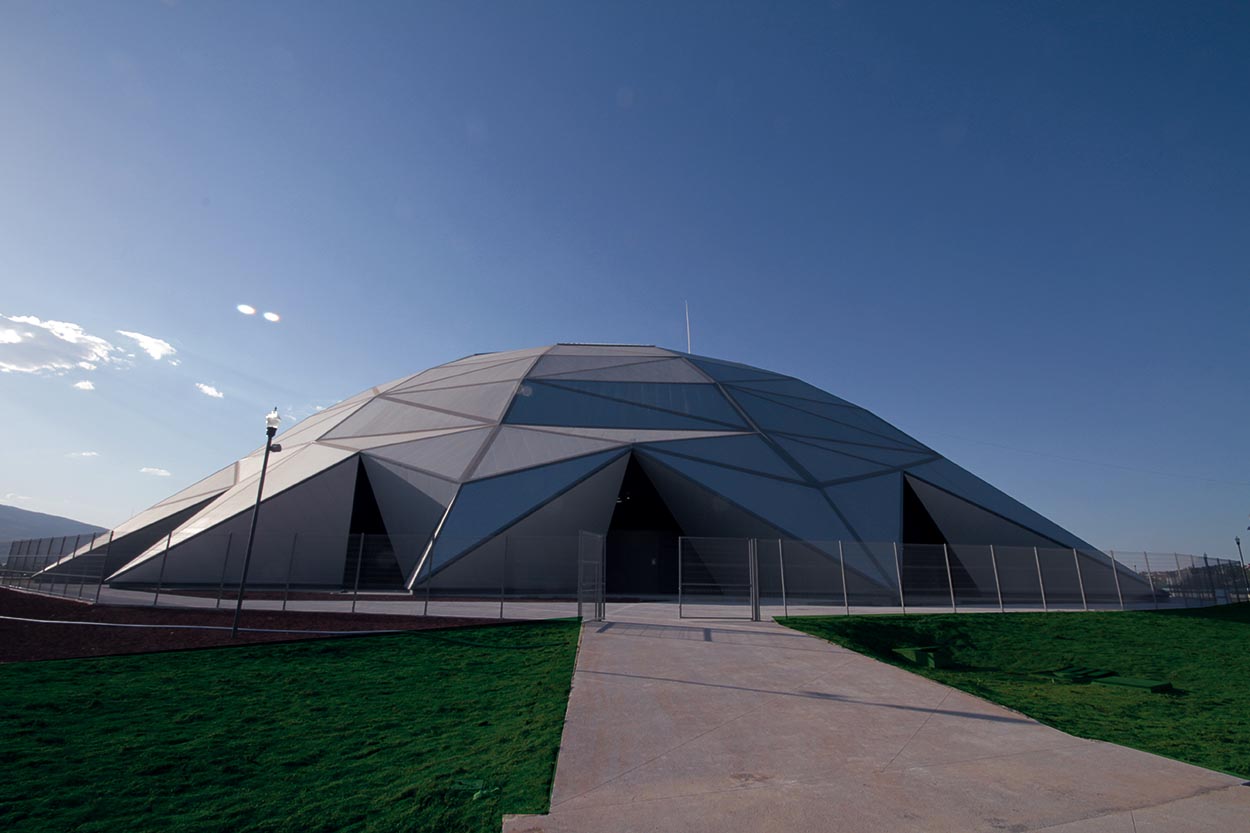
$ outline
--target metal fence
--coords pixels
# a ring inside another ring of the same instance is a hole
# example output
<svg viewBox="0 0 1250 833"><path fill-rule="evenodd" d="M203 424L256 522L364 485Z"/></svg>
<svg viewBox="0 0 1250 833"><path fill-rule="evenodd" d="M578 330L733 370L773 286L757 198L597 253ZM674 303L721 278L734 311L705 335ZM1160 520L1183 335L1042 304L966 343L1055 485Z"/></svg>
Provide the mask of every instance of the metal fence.
<svg viewBox="0 0 1250 833"><path fill-rule="evenodd" d="M604 536L584 532L579 536L503 536L475 544L467 555L441 564L440 553L458 554L467 544L448 539L443 550L428 551L426 537L359 534L335 537L296 535L257 535L244 578L246 537L229 535L199 535L182 546L171 534L140 552L133 544L127 552L107 534L13 542L0 567L0 586L99 603L232 609L243 594L247 609L306 610L491 618L546 618L577 616L602 620L604 612L603 580ZM417 567L411 581L405 576L404 563Z"/></svg>
<svg viewBox="0 0 1250 833"><path fill-rule="evenodd" d="M486 541L443 539L432 549L424 537L362 534L332 538L298 535L258 535L245 581L243 574L245 540L229 535L201 535L182 545L169 536L139 549L107 533L13 542L0 568L0 585L92 602L232 608L245 590L247 608L359 611L451 616L538 618L576 615L602 621L609 601L676 602L680 617L760 618L765 615L903 611L1158 609L1231 603L1250 599L1250 577L1240 561L1182 554L981 545L927 545L880 542L684 537L676 541L676 586L657 586L652 594L613 595L611 558L632 557L628 551L607 546L608 537L586 532L571 536L499 536Z"/></svg>
<svg viewBox="0 0 1250 833"><path fill-rule="evenodd" d="M773 615L867 612L886 608L897 611L1058 610L1154 609L1224 604L1250 600L1250 577L1242 562L1205 556L990 545L901 544L896 542L806 541L782 539L681 537L678 549L678 608L680 617L761 619L761 608Z"/></svg>

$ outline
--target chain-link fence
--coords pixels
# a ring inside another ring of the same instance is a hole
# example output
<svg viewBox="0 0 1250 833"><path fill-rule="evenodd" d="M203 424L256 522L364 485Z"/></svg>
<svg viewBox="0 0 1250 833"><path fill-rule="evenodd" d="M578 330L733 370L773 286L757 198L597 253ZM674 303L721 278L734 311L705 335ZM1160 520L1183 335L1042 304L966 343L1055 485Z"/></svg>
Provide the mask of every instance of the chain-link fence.
<svg viewBox="0 0 1250 833"><path fill-rule="evenodd" d="M233 609L243 594L246 609L379 613L486 618L551 618L583 615L590 620L604 618L604 536L585 532L578 536L500 536L483 541L444 539L433 547L425 536L351 535L333 537L302 535L256 535L249 555L246 536L202 534L180 541L173 533L138 552L133 543L127 552L107 534L13 542L0 566L0 586L98 603Z"/></svg>
<svg viewBox="0 0 1250 833"><path fill-rule="evenodd" d="M777 615L883 610L914 611L1156 609L1232 603L1250 599L1250 577L1241 561L1174 553L1102 551L1043 547L743 538L682 537L665 557L676 559L674 584L667 586L660 568L650 592L614 593L612 558L632 558L629 546L608 546L611 537L587 532L568 536L497 536L484 540L357 534L341 536L256 535L249 558L245 536L203 534L180 540L174 533L140 548L106 533L12 542L0 568L0 585L91 602L230 608L243 593L247 608L403 613L420 615L535 618L579 615L592 620L604 619L607 602L676 602L679 616L747 618Z"/></svg>

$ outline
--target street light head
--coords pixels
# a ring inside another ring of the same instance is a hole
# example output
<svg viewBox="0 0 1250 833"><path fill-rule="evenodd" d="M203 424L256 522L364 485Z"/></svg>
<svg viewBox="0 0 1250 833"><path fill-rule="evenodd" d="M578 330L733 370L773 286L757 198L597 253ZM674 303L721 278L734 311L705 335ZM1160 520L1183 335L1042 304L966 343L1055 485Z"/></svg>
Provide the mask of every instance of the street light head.
<svg viewBox="0 0 1250 833"><path fill-rule="evenodd" d="M266 428L271 431L276 431L279 425L281 419L276 406L266 417Z"/></svg>

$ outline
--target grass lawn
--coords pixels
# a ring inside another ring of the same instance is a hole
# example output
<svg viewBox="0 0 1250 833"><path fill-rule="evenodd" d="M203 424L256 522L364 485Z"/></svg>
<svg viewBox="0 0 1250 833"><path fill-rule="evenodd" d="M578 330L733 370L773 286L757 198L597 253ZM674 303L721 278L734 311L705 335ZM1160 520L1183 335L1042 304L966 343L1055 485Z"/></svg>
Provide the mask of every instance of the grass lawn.
<svg viewBox="0 0 1250 833"><path fill-rule="evenodd" d="M1001 704L1074 735L1114 742L1242 777L1250 776L1250 603L1209 608L1154 612L1045 613L823 617L782 617L779 622ZM1113 670L1123 676L1159 679L1172 683L1177 693L1157 694L1090 684L1062 684L1029 673L1075 664ZM950 669L917 668L891 652L895 646L947 645L957 666Z"/></svg>
<svg viewBox="0 0 1250 833"><path fill-rule="evenodd" d="M546 811L574 665L578 626L572 619L534 623L119 657L0 665L0 830L9 831L439 831L498 831L503 813Z"/></svg>

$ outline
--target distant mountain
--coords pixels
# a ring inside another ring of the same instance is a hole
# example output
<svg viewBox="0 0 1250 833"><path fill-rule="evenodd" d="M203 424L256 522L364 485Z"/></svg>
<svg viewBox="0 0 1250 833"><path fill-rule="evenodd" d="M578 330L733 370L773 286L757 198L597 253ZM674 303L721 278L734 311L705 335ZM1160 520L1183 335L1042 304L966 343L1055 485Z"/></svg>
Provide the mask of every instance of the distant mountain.
<svg viewBox="0 0 1250 833"><path fill-rule="evenodd" d="M70 535L88 534L105 531L103 528L68 518L21 509L17 507L0 504L0 559L8 555L10 541L23 539Z"/></svg>

